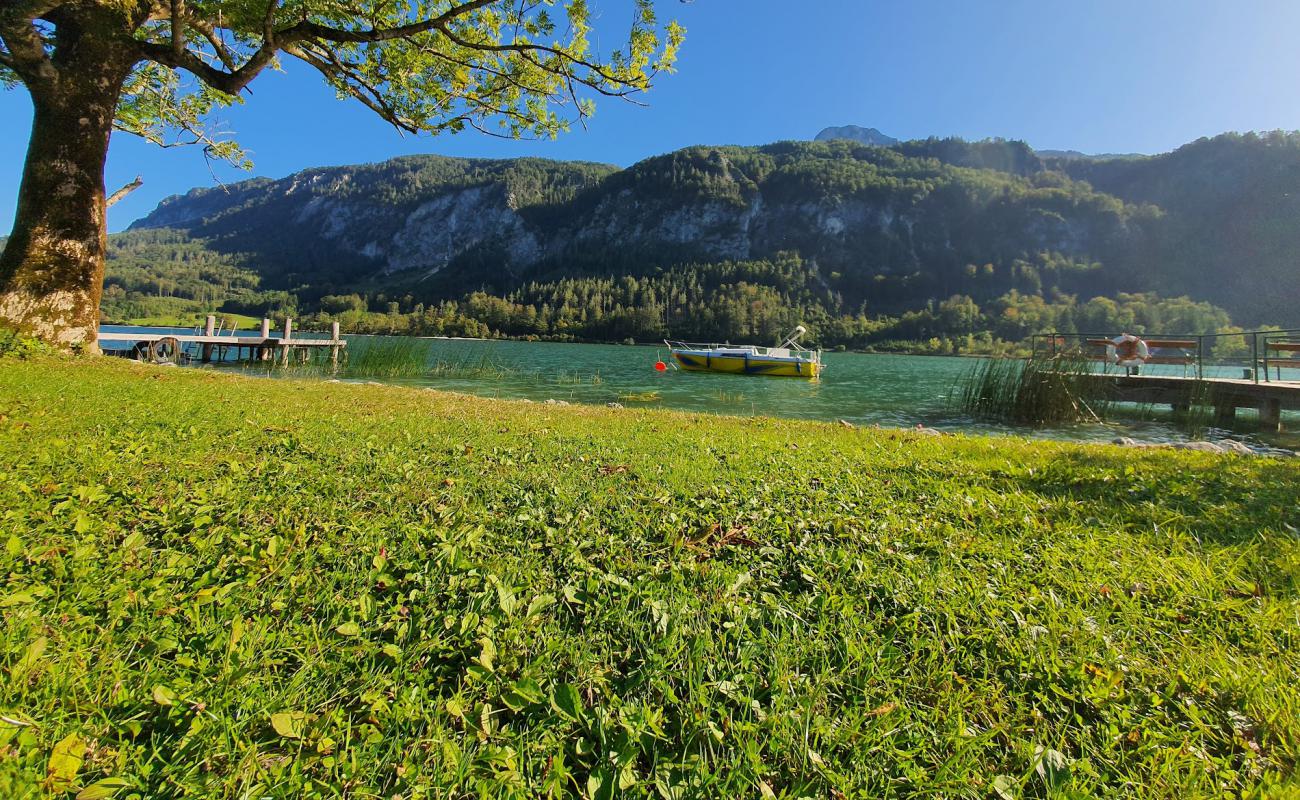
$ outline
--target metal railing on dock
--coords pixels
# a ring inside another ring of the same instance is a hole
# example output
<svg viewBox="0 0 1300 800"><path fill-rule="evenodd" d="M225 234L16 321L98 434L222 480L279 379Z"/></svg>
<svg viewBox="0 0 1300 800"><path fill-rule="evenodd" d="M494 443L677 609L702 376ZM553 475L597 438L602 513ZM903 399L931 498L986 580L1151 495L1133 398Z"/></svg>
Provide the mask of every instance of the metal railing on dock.
<svg viewBox="0 0 1300 800"><path fill-rule="evenodd" d="M1110 401L1170 405L1176 414L1186 412L1193 404L1213 407L1215 423L1224 428L1232 425L1238 408L1256 408L1262 429L1281 430L1283 411L1300 411L1300 328L1208 334L1054 333L1030 336L1031 355L1079 358L1104 365L1086 380L1092 394ZM1168 367L1182 366L1182 376L1169 374ZM1123 369L1122 374L1111 370L1112 364Z"/></svg>
<svg viewBox="0 0 1300 800"><path fill-rule="evenodd" d="M1300 328L1205 334L1174 334L1122 332L1045 333L1029 336L1031 355L1054 355L1075 354L1101 362L1109 361L1107 345L1113 345L1122 336L1129 334L1141 340L1150 353L1139 367L1126 369L1126 375L1146 372L1146 366L1182 366L1184 377L1223 379L1232 377L1222 372L1236 368L1241 368L1240 379L1263 383L1300 381L1300 373L1284 376L1282 370L1300 370Z"/></svg>

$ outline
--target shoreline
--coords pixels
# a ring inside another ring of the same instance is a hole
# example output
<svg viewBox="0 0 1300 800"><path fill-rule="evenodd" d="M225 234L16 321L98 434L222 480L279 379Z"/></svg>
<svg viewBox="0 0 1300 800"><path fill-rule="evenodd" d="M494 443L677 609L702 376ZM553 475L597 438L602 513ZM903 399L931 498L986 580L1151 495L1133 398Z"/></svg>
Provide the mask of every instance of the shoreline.
<svg viewBox="0 0 1300 800"><path fill-rule="evenodd" d="M335 385L382 387L528 405L610 409L633 412L662 412L712 416L729 420L765 420L776 423L807 423L892 432L910 432L928 436L958 436L1030 442L1052 442L1083 445L1110 445L1143 450L1171 449L1283 458L1300 457L1300 452L1276 445L1264 439L1257 445L1248 442L1260 436L1260 432L1240 433L1235 435L1175 440L1140 438L1132 427L1116 420L1079 424L1094 426L1105 433L1095 438L1068 438L1051 434L1056 428L1030 428L991 423L974 423L983 426L975 430L964 430L958 423L928 425L924 422L892 424L848 420L842 417L797 417L755 413L747 414L721 409L695 409L619 400L580 400L549 397L541 399L493 394L436 386L417 385L373 376L343 377L322 372L318 375L276 374L275 369L243 369L230 366L192 365L177 368L230 376ZM1284 432L1280 438L1295 437L1295 432ZM155 369L171 369L167 367L139 365Z"/></svg>

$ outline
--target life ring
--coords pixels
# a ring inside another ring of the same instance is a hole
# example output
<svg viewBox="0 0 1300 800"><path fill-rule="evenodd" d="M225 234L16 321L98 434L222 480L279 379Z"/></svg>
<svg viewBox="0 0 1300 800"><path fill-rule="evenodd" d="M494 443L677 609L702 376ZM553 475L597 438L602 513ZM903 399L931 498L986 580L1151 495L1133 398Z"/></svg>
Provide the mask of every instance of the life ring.
<svg viewBox="0 0 1300 800"><path fill-rule="evenodd" d="M149 356L151 363L162 364L175 363L180 360L181 348L178 340L174 337L167 336L157 340L150 346Z"/></svg>
<svg viewBox="0 0 1300 800"><path fill-rule="evenodd" d="M1146 342L1134 335L1125 333L1112 339L1106 346L1108 359L1111 363L1125 367L1133 367L1143 365L1149 356L1149 348Z"/></svg>

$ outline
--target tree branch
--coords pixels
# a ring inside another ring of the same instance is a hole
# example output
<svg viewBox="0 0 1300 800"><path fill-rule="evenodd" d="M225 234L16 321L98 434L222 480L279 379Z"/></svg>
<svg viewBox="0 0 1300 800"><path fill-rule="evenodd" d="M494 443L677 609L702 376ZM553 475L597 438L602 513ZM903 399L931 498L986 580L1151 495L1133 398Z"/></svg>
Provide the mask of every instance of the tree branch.
<svg viewBox="0 0 1300 800"><path fill-rule="evenodd" d="M3 16L13 20L30 21L40 18L54 9L66 4L68 0L27 0L23 2L17 2L10 0L4 4L9 7L0 12Z"/></svg>
<svg viewBox="0 0 1300 800"><path fill-rule="evenodd" d="M421 33L443 28L459 18L500 0L472 0L458 6L454 6L437 17L391 28L375 28L358 31L335 28L304 20L277 34L277 38L289 37L298 39L307 38L316 38L339 43L374 43L409 37Z"/></svg>
<svg viewBox="0 0 1300 800"><path fill-rule="evenodd" d="M171 28L170 32L171 44L174 55L179 57L185 48L185 36L186 10L184 0L170 0L171 6Z"/></svg>
<svg viewBox="0 0 1300 800"><path fill-rule="evenodd" d="M459 37L443 26L439 32L456 45L486 52L512 52L521 54L535 66L541 67L542 65L528 57L534 53L546 53L569 63L586 68L602 79L611 83L627 85L627 82L609 74L598 65L569 55L549 46L531 43L521 44L516 43L496 45L488 43L472 43ZM584 84L604 94L602 90L592 82L578 79Z"/></svg>
<svg viewBox="0 0 1300 800"><path fill-rule="evenodd" d="M280 0L269 0L263 23L263 39L266 44L274 45L275 36L274 25L275 14L280 4Z"/></svg>
<svg viewBox="0 0 1300 800"><path fill-rule="evenodd" d="M28 84L52 83L57 77L57 72L46 50L45 42L34 24L34 18L29 19L21 17L15 19L7 13L0 16L0 41L7 47L6 65Z"/></svg>
<svg viewBox="0 0 1300 800"><path fill-rule="evenodd" d="M443 30L452 21L499 0L473 0L451 8L434 18L397 27L355 31L333 28L306 19L279 31L273 30L274 15L279 0L269 0L262 45L243 65L228 72L215 68L188 50L177 52L157 42L135 41L139 57L171 67L187 70L212 87L228 94L238 94L272 61L276 52L303 41L318 39L335 42L366 43L392 40L435 29Z"/></svg>
<svg viewBox="0 0 1300 800"><path fill-rule="evenodd" d="M143 182L142 177L138 175L134 181L120 188L107 198L106 203L106 208L113 205L141 186Z"/></svg>
<svg viewBox="0 0 1300 800"><path fill-rule="evenodd" d="M454 65L473 70L479 70L512 86L526 93L537 95L547 95L551 93L535 86L522 83L509 73L484 64L478 64L461 59L457 59L446 53L432 48L422 48L422 52Z"/></svg>
<svg viewBox="0 0 1300 800"><path fill-rule="evenodd" d="M431 48L421 48L432 55L473 70L483 70L502 83L475 98L456 91L442 105L444 112L463 102L467 108L431 128L440 129L463 123L483 130L472 117L487 112L520 122L530 122L522 114L492 102L508 85L530 94L569 99L575 104L579 121L585 125L585 113L576 88L580 84L604 96L625 98L645 88L635 73L629 79L603 65L571 54L556 47L517 40L504 43L472 41L453 28L453 22L501 0L467 0L451 7L435 17L393 27L350 30L326 25L304 18L278 30L274 26L282 0L266 0L260 45L241 65L235 66L235 57L208 22L184 10L184 0L153 0L155 4L170 3L174 12L179 8L181 16L174 16L171 46L162 41L133 40L139 57L171 68L187 70L206 84L226 94L237 95L282 51L308 63L350 96L358 100L402 132L418 132L428 121L410 119L388 100L379 86L384 80L366 78L357 67L339 58L326 44L367 44L407 38L429 31L472 53L509 53L535 68L561 76L559 92L522 83L511 69L495 69L491 63L478 64L472 59L459 59ZM188 22L214 49L219 66L207 54L177 47L179 27ZM520 0L522 10L528 0Z"/></svg>
<svg viewBox="0 0 1300 800"><path fill-rule="evenodd" d="M363 103L383 119L403 132L418 133L419 127L402 116L384 100L382 93L359 75L348 64L340 61L332 52L316 53L296 45L288 47L285 51L309 64L327 77L337 79L351 96Z"/></svg>
<svg viewBox="0 0 1300 800"><path fill-rule="evenodd" d="M275 49L262 47L241 66L228 72L216 68L189 50L176 54L170 46L155 42L137 41L135 45L139 57L173 68L186 70L213 88L231 95L236 95L273 60Z"/></svg>
<svg viewBox="0 0 1300 800"><path fill-rule="evenodd" d="M216 29L208 22L191 14L188 18L188 23L190 27L198 30L213 48L216 56L227 69L232 71L236 69L236 64L233 56L223 40L218 35Z"/></svg>

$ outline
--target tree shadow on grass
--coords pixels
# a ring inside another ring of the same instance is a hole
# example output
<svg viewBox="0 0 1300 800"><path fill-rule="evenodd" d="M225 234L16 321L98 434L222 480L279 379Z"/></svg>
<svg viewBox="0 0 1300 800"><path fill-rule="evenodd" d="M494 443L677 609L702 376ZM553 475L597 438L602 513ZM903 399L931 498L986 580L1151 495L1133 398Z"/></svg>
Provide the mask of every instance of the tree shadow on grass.
<svg viewBox="0 0 1300 800"><path fill-rule="evenodd" d="M1300 535L1300 464L1278 459L1231 456L1207 458L1175 456L1165 452L1118 451L1123 454L1083 451L1063 452L1032 474L1015 478L1022 490L1060 501L1072 501L1109 506L1130 521L1166 524L1174 516L1197 521L1190 531L1204 544L1236 546L1260 541L1269 532L1290 537Z"/></svg>

